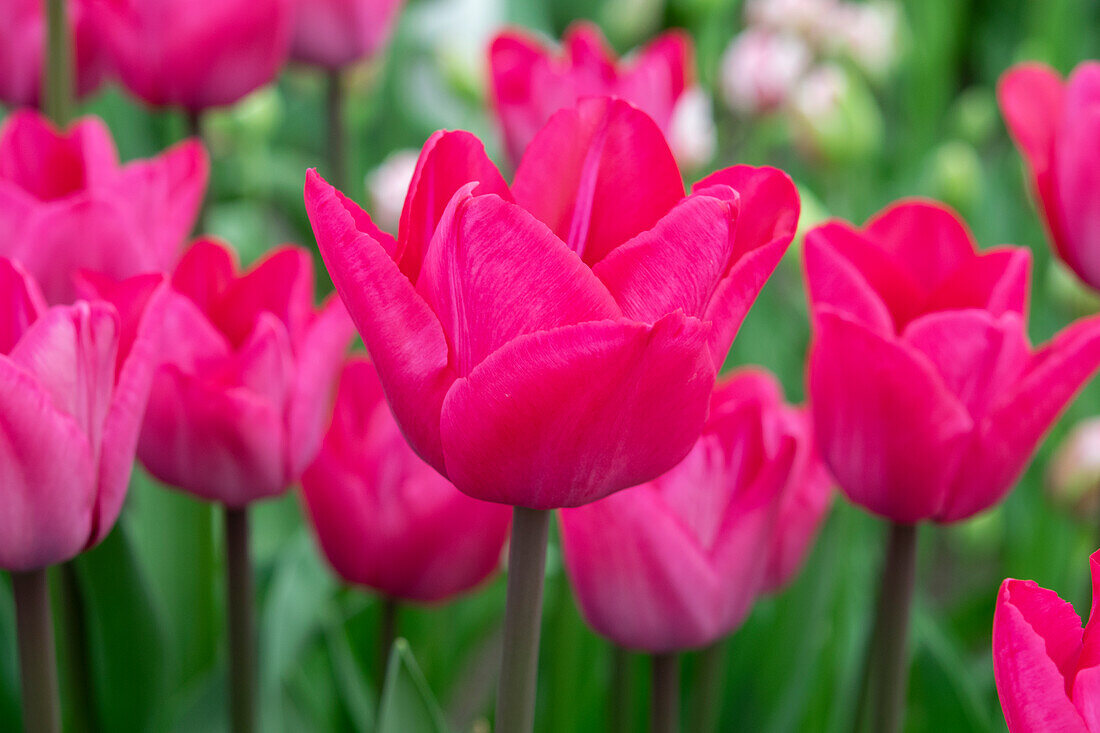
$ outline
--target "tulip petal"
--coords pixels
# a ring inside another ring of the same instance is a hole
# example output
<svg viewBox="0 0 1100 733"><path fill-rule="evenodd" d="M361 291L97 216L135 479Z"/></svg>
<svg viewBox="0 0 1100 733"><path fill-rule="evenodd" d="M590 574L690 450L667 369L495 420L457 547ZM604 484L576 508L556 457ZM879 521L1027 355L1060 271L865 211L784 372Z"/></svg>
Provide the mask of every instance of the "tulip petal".
<svg viewBox="0 0 1100 733"><path fill-rule="evenodd" d="M305 195L307 210L323 257L335 285L370 352L398 421L417 453L438 470L443 471L444 464L439 431L440 412L445 394L456 377L449 367L448 345L440 321L380 243L356 225L357 220L370 220L354 204L342 197L313 170L307 176Z"/></svg>
<svg viewBox="0 0 1100 733"><path fill-rule="evenodd" d="M0 179L11 181L40 200L49 201L79 191L100 180L117 169L117 156L109 131L101 120L91 117L78 121L66 132L59 131L43 116L33 110L18 110L9 115L0 131Z"/></svg>
<svg viewBox="0 0 1100 733"><path fill-rule="evenodd" d="M270 252L246 273L228 283L211 315L211 319L234 345L239 346L250 336L255 323L262 313L269 313L281 320L288 330L292 341L297 341L305 329L313 313L313 263L308 251L301 247L283 246Z"/></svg>
<svg viewBox="0 0 1100 733"><path fill-rule="evenodd" d="M707 327L695 319L674 313L651 326L625 321L590 322L522 336L496 351L452 387L443 405L441 433L448 478L461 490L475 498L541 509L579 505L650 479L673 466L687 454L703 426L715 371L706 347ZM669 391L670 384L683 386Z"/></svg>
<svg viewBox="0 0 1100 733"><path fill-rule="evenodd" d="M975 253L974 238L958 214L939 202L912 199L897 202L881 212L868 222L864 229L865 235L894 255L910 276L926 290L931 290L971 259Z"/></svg>
<svg viewBox="0 0 1100 733"><path fill-rule="evenodd" d="M924 355L902 343L884 337L828 308L817 313L817 332L809 363L809 391L813 408L815 434L819 437L822 455L841 488L854 503L896 522L909 523L932 517L941 506L957 461L958 450L974 426L964 407L951 394Z"/></svg>
<svg viewBox="0 0 1100 733"><path fill-rule="evenodd" d="M1030 62L1016 65L1000 77L997 88L997 96L1009 132L1024 154L1033 170L1038 173L1048 170L1052 162L1055 135L1062 112L1063 100L1063 83L1061 78L1053 69L1043 64Z"/></svg>
<svg viewBox="0 0 1100 733"><path fill-rule="evenodd" d="M741 205L736 235L735 259L777 241L782 242L784 251L793 239L797 228L800 211L800 201L796 186L786 173L776 168L736 165L713 173L694 185L693 191L698 192L705 188L720 185L728 186L738 193Z"/></svg>
<svg viewBox="0 0 1100 733"><path fill-rule="evenodd" d="M573 251L569 250L547 227L519 207L494 195L470 196L470 185L457 192L444 215L426 256L417 289L439 317L450 343L454 368L459 376L467 376L484 358L517 336L582 322L617 318L623 314L607 289Z"/></svg>
<svg viewBox="0 0 1100 733"><path fill-rule="evenodd" d="M0 356L0 503L5 508L0 514L0 568L16 571L35 570L70 559L80 552L88 542L95 496L95 469L91 451L82 428L72 417L55 408L53 397L42 388L31 374L5 356Z"/></svg>
<svg viewBox="0 0 1100 733"><path fill-rule="evenodd" d="M548 52L539 41L522 29L502 31L492 42L489 51L490 75L495 110L501 126L508 155L513 163L519 161L527 144L545 121L541 118L542 106L535 103L532 85L536 65L548 59Z"/></svg>
<svg viewBox="0 0 1100 733"><path fill-rule="evenodd" d="M982 308L996 317L1011 311L1026 318L1031 270L1031 251L1023 247L1006 247L988 250L973 258L945 280L929 297L925 307L926 311L972 308Z"/></svg>
<svg viewBox="0 0 1100 733"><path fill-rule="evenodd" d="M475 194L495 194L510 202L511 196L507 184L485 152L483 144L473 135L464 131L437 131L425 143L417 162L400 218L398 247L394 258L411 283L417 283L422 262L446 208L456 192L467 183L476 182Z"/></svg>
<svg viewBox="0 0 1100 733"><path fill-rule="evenodd" d="M6 309L0 313L0 355L7 355L17 343L32 323L42 315L46 308L44 299L37 285L18 264L5 258L0 258L0 292L5 293Z"/></svg>
<svg viewBox="0 0 1100 733"><path fill-rule="evenodd" d="M1054 152L1053 182L1056 193L1053 207L1048 207L1048 217L1058 217L1067 246L1060 251L1076 272L1095 288L1100 282L1100 253L1096 244L1100 239L1100 148L1096 142L1100 137L1100 62L1084 62L1074 71L1066 87L1064 112Z"/></svg>
<svg viewBox="0 0 1100 733"><path fill-rule="evenodd" d="M215 312L222 295L234 278L238 267L236 253L229 245L215 238L206 237L195 240L184 253L172 274L172 289L186 296L205 314L209 316Z"/></svg>
<svg viewBox="0 0 1100 733"><path fill-rule="evenodd" d="M1001 397L978 427L973 446L959 466L952 498L941 514L940 521L953 521L966 518L994 503L1009 490L1035 451L1042 437L1075 395L1100 367L1100 317L1092 317L1078 322L1063 330L1035 354L1013 389L1002 391Z"/></svg>
<svg viewBox="0 0 1100 733"><path fill-rule="evenodd" d="M648 116L620 99L594 98L555 113L529 145L517 171L512 189L516 202L546 224L590 266L602 260L613 249L642 232L649 230L684 197L683 183L675 161L662 132Z"/></svg>
<svg viewBox="0 0 1100 733"><path fill-rule="evenodd" d="M1092 583L1092 607L1089 618L1084 630L1081 653L1076 663L1077 671L1073 681L1072 698L1075 706L1090 730L1100 729L1100 625L1097 621L1100 616L1100 550L1090 555L1090 567Z"/></svg>
<svg viewBox="0 0 1100 733"><path fill-rule="evenodd" d="M652 324L665 315L680 309L686 315L702 318L729 264L733 248L737 211L736 203L704 195L692 195L678 204L650 230L644 232L614 250L593 268L593 272L605 284L628 318Z"/></svg>
<svg viewBox="0 0 1100 733"><path fill-rule="evenodd" d="M1008 727L1012 733L1088 733L1088 729L1067 696L1067 682L1072 674L1081 642L1081 621L1069 604L1063 601L1053 592L1039 587L1034 582L1008 579L1002 584L994 616L993 637L994 677Z"/></svg>

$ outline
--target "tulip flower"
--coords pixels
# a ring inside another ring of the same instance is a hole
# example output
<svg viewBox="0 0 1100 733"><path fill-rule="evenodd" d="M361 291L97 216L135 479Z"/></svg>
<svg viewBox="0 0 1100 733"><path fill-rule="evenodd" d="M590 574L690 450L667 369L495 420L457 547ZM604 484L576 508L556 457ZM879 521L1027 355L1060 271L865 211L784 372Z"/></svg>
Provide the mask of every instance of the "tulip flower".
<svg viewBox="0 0 1100 733"><path fill-rule="evenodd" d="M522 30L507 30L494 38L489 51L490 79L495 111L503 133L506 150L513 162L518 162L532 139L556 111L575 106L580 99L593 96L617 96L636 106L653 118L670 141L676 141L674 126L680 101L698 107L698 87L694 86L693 54L690 36L678 31L665 33L637 52L632 60L620 61L597 26L584 22L574 24L565 33L560 50L549 46ZM673 148L683 164L679 148Z"/></svg>
<svg viewBox="0 0 1100 733"><path fill-rule="evenodd" d="M293 60L330 69L339 69L372 56L381 50L390 36L404 0L297 0L291 54Z"/></svg>
<svg viewBox="0 0 1100 733"><path fill-rule="evenodd" d="M1000 587L993 624L993 657L996 685L1009 733L1095 733L1100 730L1100 688L1100 665L1096 656L1097 630L1097 609L1100 602L1100 554L1100 550L1090 557L1093 609L1085 627L1071 605L1052 591L1041 587L1033 581L1006 579Z"/></svg>
<svg viewBox="0 0 1100 733"><path fill-rule="evenodd" d="M332 422L317 456L302 477L302 493L320 544L330 564L346 582L367 586L391 598L418 602L439 602L478 585L498 566L511 515L505 506L475 500L458 491L411 450L390 413L376 372L367 358L351 359L342 373Z"/></svg>
<svg viewBox="0 0 1100 733"><path fill-rule="evenodd" d="M45 568L70 559L99 543L112 529L120 513L129 480L143 411L156 364L159 318L164 292L161 275L137 277L111 301L79 301L72 305L50 307L31 275L10 259L0 258L0 505L0 568L11 571L16 608L25 724L28 730L59 730L57 679Z"/></svg>
<svg viewBox="0 0 1100 733"><path fill-rule="evenodd" d="M892 522L866 679L877 687L873 728L888 733L897 729L904 700L908 614L915 572L916 521L952 522L967 518L997 503L1013 485L1053 421L1100 364L1100 317L1077 322L1035 351L1025 334L1031 256L1026 248L1000 247L979 254L967 228L950 209L930 202L908 201L892 205L858 230L842 222L829 222L808 232L803 251L816 331L807 373L815 431L824 461L849 500Z"/></svg>
<svg viewBox="0 0 1100 733"><path fill-rule="evenodd" d="M1049 237L1058 256L1089 286L1100 291L1100 176L1100 148L1096 143L1100 130L1100 117L1095 113L1100 101L1100 62L1088 61L1079 65L1065 83L1055 71L1041 64L1027 63L1015 66L1002 76L997 89L1000 106L1009 130L1026 161Z"/></svg>
<svg viewBox="0 0 1100 733"><path fill-rule="evenodd" d="M703 427L713 382L743 317L790 242L797 220L799 198L791 181L781 171L737 166L707 177L685 198L681 176L661 131L649 117L621 100L593 99L557 113L530 144L510 188L471 134L438 132L424 145L395 238L378 229L367 214L312 171L306 178L306 206L326 265L368 348L399 426L417 453L468 496L514 505L504 663L497 721L503 730L526 730L531 724L538 618L548 516L539 510L584 504L661 475L687 455Z"/></svg>
<svg viewBox="0 0 1100 733"><path fill-rule="evenodd" d="M723 378L713 393L709 419L697 444L681 463L653 481L585 506L561 512L562 541L566 568L584 618L596 631L621 646L657 653L705 646L732 632L743 621L757 596L784 583L798 569L827 506L832 484L814 452L808 414L783 403L779 386L768 372L746 369Z"/></svg>
<svg viewBox="0 0 1100 733"><path fill-rule="evenodd" d="M40 284L48 303L68 303L76 296L74 277L81 269L91 269L114 279L170 269L182 244L194 224L208 178L208 161L202 145L194 141L183 142L155 158L119 165L113 141L105 125L97 118L84 118L61 132L43 117L28 109L9 114L0 128L0 255L18 261Z"/></svg>
<svg viewBox="0 0 1100 733"><path fill-rule="evenodd" d="M114 72L130 92L152 106L179 106L193 113L233 103L274 79L288 56L293 29L294 0L88 0L93 3L95 17L106 55Z"/></svg>
<svg viewBox="0 0 1100 733"><path fill-rule="evenodd" d="M40 102L45 64L46 19L43 0L6 0L0 7L0 101L11 106L37 106ZM76 93L81 96L91 93L98 87L103 77L104 65L98 41L90 17L90 0L68 0L65 5L72 34L74 49L72 62Z"/></svg>

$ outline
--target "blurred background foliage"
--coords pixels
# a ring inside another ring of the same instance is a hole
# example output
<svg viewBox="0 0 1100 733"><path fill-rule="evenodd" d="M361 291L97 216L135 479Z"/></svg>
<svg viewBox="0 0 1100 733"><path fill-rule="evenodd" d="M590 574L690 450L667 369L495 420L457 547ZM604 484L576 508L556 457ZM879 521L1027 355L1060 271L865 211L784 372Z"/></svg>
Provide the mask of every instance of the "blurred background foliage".
<svg viewBox="0 0 1100 733"><path fill-rule="evenodd" d="M718 149L707 170L739 162L777 165L792 173L804 197L804 222L837 215L860 222L895 198L920 194L945 200L965 215L982 247L1007 242L1028 246L1035 256L1031 336L1040 342L1091 305L1051 258L1025 186L1022 168L995 106L994 83L1001 72L1018 59L1043 59L1065 74L1080 60L1100 56L1100 5L1091 0L912 0L899 4L896 61L880 78L862 78L858 97L808 138L785 114L746 117L727 110L718 91L722 54L744 22L740 0L411 0L386 55L349 76L349 194L365 202L364 176L397 149L418 147L435 128L466 128L483 137L496 160L503 161L485 101L484 44L500 23L519 23L556 38L574 18L597 21L621 52L666 27L685 27L695 39L699 80L715 98ZM376 729L380 693L377 632L381 603L369 592L342 587L327 568L302 520L298 495L255 505L253 548L258 577L262 715L264 731L487 730L505 594L502 579L445 608L402 608L398 632L407 639L391 660L398 681L381 705L391 712ZM224 724L223 575L219 518L209 507L158 486L138 468L123 519L109 540L54 578L55 606L63 617L66 598L79 598L85 620L60 643L68 731L216 731ZM908 731L1003 731L989 651L993 601L1002 577L1033 578L1084 610L1089 606L1087 555L1100 544L1100 517L1053 501L1043 479L1050 455L1073 423L1100 412L1100 385L1093 385L1075 402L1006 503L959 526L922 528L920 564L922 586L915 612ZM748 621L722 648L720 731L847 731L874 592L883 527L839 498L799 579L784 593L759 603ZM205 228L233 242L247 262L281 241L313 243L300 196L306 167L324 167L324 79L307 69L291 67L274 86L207 120L206 135L215 162ZM606 730L612 649L586 629L576 610L553 543L547 581L537 728L544 732ZM809 335L797 244L766 288L733 347L727 366L761 364L777 372L792 401L803 398L803 361ZM151 155L184 135L183 117L148 112L111 88L83 106L107 119L124 159ZM0 652L0 730L16 730L19 714L15 646L7 640ZM645 731L648 667L640 656L631 660L634 728ZM686 730L698 729L692 710L701 657L688 654L684 666ZM14 640L10 586L0 579L0 639Z"/></svg>

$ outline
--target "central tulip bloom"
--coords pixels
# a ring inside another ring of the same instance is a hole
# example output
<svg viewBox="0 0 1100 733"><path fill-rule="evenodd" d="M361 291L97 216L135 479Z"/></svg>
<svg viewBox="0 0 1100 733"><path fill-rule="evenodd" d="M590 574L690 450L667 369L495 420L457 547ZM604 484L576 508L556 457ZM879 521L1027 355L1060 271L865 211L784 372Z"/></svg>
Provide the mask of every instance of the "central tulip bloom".
<svg viewBox="0 0 1100 733"><path fill-rule="evenodd" d="M409 190L396 239L376 228L365 213L311 170L306 183L306 206L326 264L369 350L399 425L417 453L471 497L535 509L581 505L658 476L686 456L702 428L713 383L740 323L793 236L798 210L797 192L782 171L737 166L711 175L686 198L678 169L659 129L646 115L620 100L596 99L557 114L531 143L510 189L474 137L466 133L437 133L425 144Z"/></svg>
<svg viewBox="0 0 1100 733"><path fill-rule="evenodd" d="M110 65L128 90L152 106L178 106L193 112L231 104L274 79L287 59L293 28L294 0L88 0L94 4L94 16Z"/></svg>
<svg viewBox="0 0 1100 733"><path fill-rule="evenodd" d="M43 82L46 46L46 20L43 0L5 0L0 6L0 101L12 106L38 106ZM67 0L65 4L73 46L72 68L75 92L81 96L95 90L102 81L104 66L98 40L91 22L90 0Z"/></svg>
<svg viewBox="0 0 1100 733"><path fill-rule="evenodd" d="M803 254L816 328L807 377L816 433L825 462L849 499L874 513L903 524L926 520L949 522L965 519L995 504L1011 488L1053 421L1100 364L1100 317L1072 324L1039 350L1032 350L1025 331L1031 254L1023 247L998 247L979 254L967 228L950 210L930 202L909 201L892 205L858 230L842 222L830 222L807 233Z"/></svg>
<svg viewBox="0 0 1100 733"><path fill-rule="evenodd" d="M1053 69L1037 63L1022 64L1008 70L998 84L998 99L1010 132L1028 164L1034 189L1052 242L1059 257L1089 286L1100 291L1100 144L1100 62L1088 61L1078 66L1066 83Z"/></svg>
<svg viewBox="0 0 1100 733"><path fill-rule="evenodd" d="M390 36L404 0L297 0L291 56L294 60L331 69L339 69L371 56L381 50Z"/></svg>
<svg viewBox="0 0 1100 733"><path fill-rule="evenodd" d="M1100 733L1100 622L1096 613L1100 607L1100 554L1099 550L1090 557L1092 580L1092 611L1085 628L1073 607L1054 592L1040 587L1033 581L1005 579L998 596L993 626L993 656L995 681L1009 733Z"/></svg>
<svg viewBox="0 0 1100 733"><path fill-rule="evenodd" d="M580 508L563 510L560 517L566 569L586 621L598 632L624 647L662 653L709 645L732 632L743 621L759 593L782 586L798 568L828 504L831 482L814 451L808 413L785 405L777 382L766 372L745 370L723 379L713 394L709 420L697 444L679 465L653 481Z"/></svg>
<svg viewBox="0 0 1100 733"><path fill-rule="evenodd" d="M32 278L13 261L0 257L0 506L0 567L23 573L69 560L102 540L111 531L122 507L132 467L142 416L156 364L163 277L154 275L137 278L118 303L80 301L72 305L49 307Z"/></svg>
<svg viewBox="0 0 1100 733"><path fill-rule="evenodd" d="M355 358L344 367L331 424L317 457L302 476L302 492L321 547L333 568L347 581L372 588L391 598L421 602L438 602L480 584L498 567L510 520L508 506L475 500L460 492L423 461L408 446L390 412L375 369L366 358Z"/></svg>
<svg viewBox="0 0 1100 733"><path fill-rule="evenodd" d="M11 114L0 128L0 255L17 260L40 284L49 303L70 302L76 294L74 276L82 269L90 269L114 279L170 269L197 216L206 187L209 165L204 149L197 141L183 142L155 158L119 165L114 144L106 127L98 118L84 118L62 133L38 113L24 109Z"/></svg>
<svg viewBox="0 0 1100 733"><path fill-rule="evenodd" d="M529 143L556 111L575 106L582 98L598 96L617 96L636 106L654 119L667 137L671 136L676 105L693 84L692 42L687 34L677 31L665 33L640 50L631 61L620 62L597 26L589 23L576 23L565 32L560 51L520 30L505 31L494 39L489 50L490 78L495 109L504 136L505 146L512 161L519 161Z"/></svg>
<svg viewBox="0 0 1100 733"><path fill-rule="evenodd" d="M166 363L157 371L138 449L143 464L159 481L235 509L286 490L300 475L317 452L331 408L330 394L354 329L340 301L334 297L318 312L313 305L313 267L308 251L288 246L275 251L245 274L238 274L234 255L226 246L211 240L199 240L185 254L174 272L166 299L163 354Z"/></svg>

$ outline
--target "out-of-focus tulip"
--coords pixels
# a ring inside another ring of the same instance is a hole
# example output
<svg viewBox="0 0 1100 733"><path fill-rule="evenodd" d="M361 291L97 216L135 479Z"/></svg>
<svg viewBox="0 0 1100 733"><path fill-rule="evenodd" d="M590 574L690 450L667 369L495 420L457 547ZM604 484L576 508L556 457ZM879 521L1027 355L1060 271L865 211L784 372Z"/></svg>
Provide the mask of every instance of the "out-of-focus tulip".
<svg viewBox="0 0 1100 733"><path fill-rule="evenodd" d="M796 36L755 29L749 29L736 36L722 56L720 75L720 87L725 100L732 110L745 114L755 114L773 111L787 102L794 89L809 67L812 59L809 47Z"/></svg>
<svg viewBox="0 0 1100 733"><path fill-rule="evenodd" d="M331 406L331 393L354 329L341 303L335 296L321 309L314 309L312 261L306 250L289 246L277 249L245 274L238 274L234 255L228 247L212 240L199 240L186 252L175 271L166 298L162 351L165 363L156 374L137 453L145 466L159 480L203 498L237 508L288 489L317 453Z"/></svg>
<svg viewBox="0 0 1100 733"><path fill-rule="evenodd" d="M808 415L783 403L781 391L770 373L746 370L724 379L713 393L709 420L697 444L679 465L651 482L560 514L565 564L581 610L592 628L622 646L652 652L666 652L707 645L732 632L743 620L760 592L781 586L798 569L828 503L830 481L813 450Z"/></svg>
<svg viewBox="0 0 1100 733"><path fill-rule="evenodd" d="M274 79L288 56L293 29L294 0L88 0L111 68L131 93L154 106L178 106L194 112L231 104Z"/></svg>
<svg viewBox="0 0 1100 733"><path fill-rule="evenodd" d="M12 106L38 106L45 66L46 22L43 0L5 0L0 6L0 101ZM66 7L74 50L72 55L74 90L80 96L95 91L102 79L104 66L97 38L89 19L89 0L67 0Z"/></svg>
<svg viewBox="0 0 1100 733"><path fill-rule="evenodd" d="M1062 600L1055 592L1040 587L1033 581L1006 579L1000 589L993 624L993 657L996 685L1009 733L1100 733L1100 663L1097 612L1100 601L1100 555L1099 551L1091 556L1093 609L1087 624L1082 629L1082 621L1069 603Z"/></svg>
<svg viewBox="0 0 1100 733"><path fill-rule="evenodd" d="M119 165L115 148L106 126L96 118L84 118L62 133L36 112L24 110L11 114L0 128L0 254L18 261L40 284L49 303L70 302L75 294L73 277L80 269L92 269L117 280L141 273L169 270L195 221L206 187L209 165L201 143L185 141L157 157Z"/></svg>
<svg viewBox="0 0 1100 733"><path fill-rule="evenodd" d="M1050 238L1057 253L1080 278L1094 289L1100 290L1100 144L1100 62L1090 61L1078 66L1065 83L1053 69L1035 63L1019 64L1002 76L998 86L998 99L1009 130L1029 166L1033 186Z"/></svg>
<svg viewBox="0 0 1100 733"><path fill-rule="evenodd" d="M633 59L623 62L618 59L597 26L589 23L576 23L565 32L560 51L521 31L507 31L497 36L491 44L489 56L493 100L508 153L513 162L519 162L530 142L556 111L572 107L583 98L595 96L616 96L636 106L654 119L666 136L670 134L675 108L682 95L692 86L694 76L691 40L686 34L676 31L665 33L637 52Z"/></svg>
<svg viewBox="0 0 1100 733"><path fill-rule="evenodd" d="M160 313L164 292L162 275L137 277L113 302L96 301L49 307L31 277L13 261L0 257L0 505L0 567L14 571L32 571L67 560L98 543L110 532L121 510L131 471L142 415L156 364Z"/></svg>
<svg viewBox="0 0 1100 733"><path fill-rule="evenodd" d="M1056 502L1076 515L1090 522L1100 514L1100 418L1091 418L1076 425L1067 436L1052 458L1048 467L1047 481L1050 492Z"/></svg>
<svg viewBox="0 0 1100 733"><path fill-rule="evenodd" d="M396 599L424 602L441 601L478 585L498 567L501 551L509 530L510 512L507 506L478 501L458 491L411 450L393 419L375 369L366 358L355 358L344 367L332 421L318 456L302 476L303 496L320 544L333 569L348 582L364 585Z"/></svg>
<svg viewBox="0 0 1100 733"><path fill-rule="evenodd" d="M816 330L807 377L817 439L825 462L848 498L872 512L901 523L929 520L948 522L964 519L995 504L1011 487L1055 418L1100 364L1100 317L1079 321L1034 351L1025 333L1031 255L1026 248L1000 247L978 254L970 232L951 210L931 202L908 201L892 205L859 229L842 222L827 223L806 234L804 254Z"/></svg>
<svg viewBox="0 0 1100 733"><path fill-rule="evenodd" d="M717 130L715 124L711 99L700 86L696 85L687 89L680 97L675 106L668 133L669 144L679 164L684 168L693 169L700 167L713 158L717 147Z"/></svg>
<svg viewBox="0 0 1100 733"><path fill-rule="evenodd" d="M297 0L294 31L291 52L291 59L331 69L338 69L369 57L379 52L389 39L404 0Z"/></svg>
<svg viewBox="0 0 1100 733"><path fill-rule="evenodd" d="M404 203L419 157L419 152L415 150L398 150L391 154L375 169L367 176L366 185L373 221L386 232L397 232Z"/></svg>
<svg viewBox="0 0 1100 733"><path fill-rule="evenodd" d="M686 455L702 430L713 382L743 317L793 237L798 215L797 190L781 170L736 166L703 179L686 198L677 166L659 128L644 114L621 100L593 99L557 114L531 143L510 188L469 133L436 133L424 146L395 239L376 228L366 213L311 171L306 182L306 206L326 264L369 349L398 422L417 453L472 497L538 509L581 505L663 474Z"/></svg>

